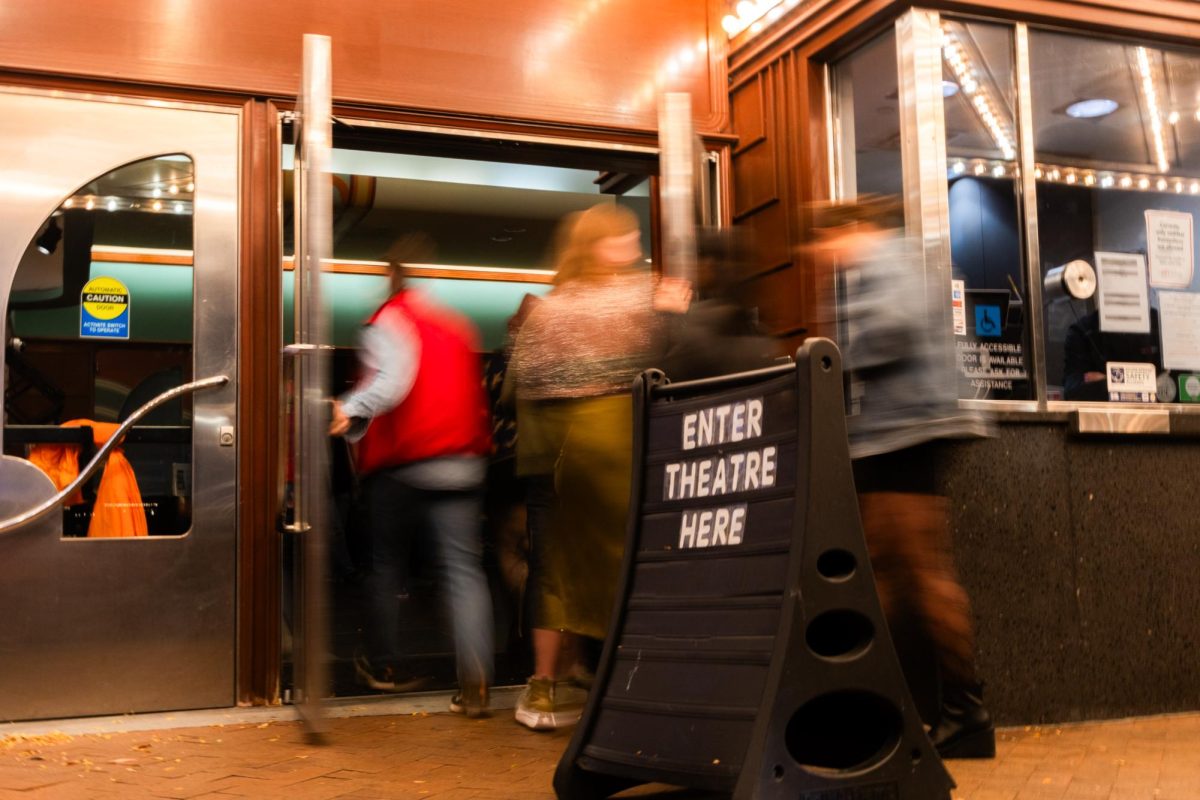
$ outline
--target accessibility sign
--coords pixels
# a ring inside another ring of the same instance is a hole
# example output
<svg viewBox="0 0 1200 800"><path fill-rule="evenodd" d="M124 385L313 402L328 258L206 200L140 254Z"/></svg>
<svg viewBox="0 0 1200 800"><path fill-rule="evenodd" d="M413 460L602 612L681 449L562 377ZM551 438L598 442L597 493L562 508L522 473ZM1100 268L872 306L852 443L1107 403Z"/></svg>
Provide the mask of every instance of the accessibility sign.
<svg viewBox="0 0 1200 800"><path fill-rule="evenodd" d="M108 338L129 339L130 297L128 289L122 282L113 277L101 276L87 282L81 292L80 315L80 338Z"/></svg>

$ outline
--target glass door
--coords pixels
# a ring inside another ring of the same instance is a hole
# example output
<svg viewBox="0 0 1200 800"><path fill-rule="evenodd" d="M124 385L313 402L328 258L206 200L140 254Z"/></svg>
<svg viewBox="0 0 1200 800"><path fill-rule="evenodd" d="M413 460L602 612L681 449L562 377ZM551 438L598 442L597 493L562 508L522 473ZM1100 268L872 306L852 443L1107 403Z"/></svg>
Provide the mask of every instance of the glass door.
<svg viewBox="0 0 1200 800"><path fill-rule="evenodd" d="M0 437L0 646L0 720L16 720L226 706L234 704L236 531L236 374L239 111L224 109L0 88L0 302L4 315L3 426ZM52 498L119 429L123 437L98 473L35 521L14 526L3 523ZM138 409L166 391L171 398L143 417ZM223 376L194 392L186 384Z"/></svg>

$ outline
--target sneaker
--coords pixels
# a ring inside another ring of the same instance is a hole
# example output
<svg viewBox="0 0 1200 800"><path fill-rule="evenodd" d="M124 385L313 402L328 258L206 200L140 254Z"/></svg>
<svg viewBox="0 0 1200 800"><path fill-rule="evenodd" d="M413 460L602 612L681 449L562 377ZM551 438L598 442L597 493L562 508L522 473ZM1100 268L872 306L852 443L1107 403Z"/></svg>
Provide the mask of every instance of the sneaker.
<svg viewBox="0 0 1200 800"><path fill-rule="evenodd" d="M557 683L549 678L531 678L518 700L514 715L517 722L533 730L554 730L572 725L578 722L582 714L586 693L562 683Z"/></svg>
<svg viewBox="0 0 1200 800"><path fill-rule="evenodd" d="M367 658L361 655L356 655L354 659L355 672L360 684L367 688L377 691L396 693L417 691L427 683L426 679L418 677L403 679L398 679L394 670L391 666L378 670L374 669Z"/></svg>
<svg viewBox="0 0 1200 800"><path fill-rule="evenodd" d="M452 713L461 714L473 719L490 716L488 690L485 685L484 687L469 687L456 693L450 700L449 708Z"/></svg>

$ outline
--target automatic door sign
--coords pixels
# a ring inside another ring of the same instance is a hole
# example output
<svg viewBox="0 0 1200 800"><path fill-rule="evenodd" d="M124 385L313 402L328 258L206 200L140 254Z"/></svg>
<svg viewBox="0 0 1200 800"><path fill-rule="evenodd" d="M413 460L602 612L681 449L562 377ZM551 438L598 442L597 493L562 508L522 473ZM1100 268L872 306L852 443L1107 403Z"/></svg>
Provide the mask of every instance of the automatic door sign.
<svg viewBox="0 0 1200 800"><path fill-rule="evenodd" d="M130 319L130 295L127 287L120 281L113 277L103 276L92 279L85 284L81 293L80 316L80 338L107 338L128 339Z"/></svg>

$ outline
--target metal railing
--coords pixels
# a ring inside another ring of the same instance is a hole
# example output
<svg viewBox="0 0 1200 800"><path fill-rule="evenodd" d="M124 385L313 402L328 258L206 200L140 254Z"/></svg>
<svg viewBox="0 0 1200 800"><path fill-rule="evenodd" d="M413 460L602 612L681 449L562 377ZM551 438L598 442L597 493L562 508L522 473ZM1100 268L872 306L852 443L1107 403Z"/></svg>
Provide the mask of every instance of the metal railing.
<svg viewBox="0 0 1200 800"><path fill-rule="evenodd" d="M206 389L224 386L229 382L229 376L221 375L187 383L161 393L140 407L127 418L97 452L71 483L51 497L26 512L0 521L0 534L15 530L42 518L58 507L94 474L105 462L110 452L122 442L125 433L149 412L161 405L182 395Z"/></svg>

